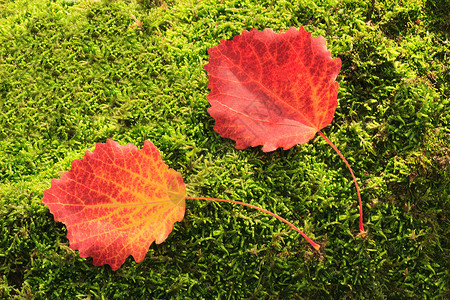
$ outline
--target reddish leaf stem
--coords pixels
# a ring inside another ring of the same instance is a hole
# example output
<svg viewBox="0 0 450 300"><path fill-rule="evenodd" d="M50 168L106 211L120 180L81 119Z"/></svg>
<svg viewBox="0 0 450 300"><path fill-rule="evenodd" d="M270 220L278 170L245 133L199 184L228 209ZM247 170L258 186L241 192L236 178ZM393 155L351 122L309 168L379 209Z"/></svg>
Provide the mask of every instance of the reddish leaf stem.
<svg viewBox="0 0 450 300"><path fill-rule="evenodd" d="M364 230L363 223L363 215L362 202L360 194L359 186L358 186L356 178L349 164L343 155L331 141L319 130L318 132L337 153L341 158L344 162L348 168L352 176L353 180L354 181L357 193L359 202L360 214L359 227L361 236L365 236L366 235L366 231Z"/></svg>
<svg viewBox="0 0 450 300"><path fill-rule="evenodd" d="M213 201L218 201L232 203L241 205L253 208L263 212L272 216L276 218L285 223L298 232L312 245L312 247L319 251L320 247L320 245L319 245L313 241L298 228L290 222L285 219L282 217L262 208L246 203L238 201L223 199L204 197L186 197L186 199L202 200Z"/></svg>

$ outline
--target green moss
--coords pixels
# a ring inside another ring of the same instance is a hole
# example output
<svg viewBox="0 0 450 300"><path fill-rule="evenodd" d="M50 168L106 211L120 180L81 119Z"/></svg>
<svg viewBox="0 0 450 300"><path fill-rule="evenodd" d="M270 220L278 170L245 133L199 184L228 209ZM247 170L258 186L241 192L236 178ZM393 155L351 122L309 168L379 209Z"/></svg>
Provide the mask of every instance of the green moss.
<svg viewBox="0 0 450 300"><path fill-rule="evenodd" d="M306 298L441 298L449 293L450 137L448 46L448 5L446 1L181 1L121 1L17 0L0 2L0 272L0 298L129 299L156 298L200 299L205 298L299 299ZM339 78L339 103L334 120L324 131L349 160L361 184L368 237L357 237L358 208L354 187L345 166L331 148L318 136L309 144L265 154L259 148L235 150L233 141L221 138L213 131L214 121L207 113L207 77L203 67L208 62L208 48L245 30L269 27L278 32L292 26L303 26L315 35L323 35L334 57L340 57L343 65ZM56 223L46 207L40 201L51 180L70 168L71 162L107 138L141 147L147 138L155 143L170 166L183 174L190 195L228 198L252 203L278 213L299 226L324 246L321 255L315 253L301 237L276 220L256 211L230 204L188 201L185 218L163 244L151 246L144 261L137 265L130 257L121 269L113 273L108 266L96 267L69 248L64 225Z"/></svg>

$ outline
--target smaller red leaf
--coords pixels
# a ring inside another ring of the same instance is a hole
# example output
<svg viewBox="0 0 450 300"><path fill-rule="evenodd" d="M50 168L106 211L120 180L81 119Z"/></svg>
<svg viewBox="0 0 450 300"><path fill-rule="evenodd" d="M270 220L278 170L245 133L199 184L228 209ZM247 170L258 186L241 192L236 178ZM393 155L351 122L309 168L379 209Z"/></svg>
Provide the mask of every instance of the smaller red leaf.
<svg viewBox="0 0 450 300"><path fill-rule="evenodd" d="M104 144L97 144L94 152L87 151L83 159L73 161L71 171L63 173L60 179L53 179L51 188L45 191L42 202L47 205L57 221L62 222L66 225L71 248L79 251L81 257L93 257L94 265L109 264L113 270L118 269L131 254L138 263L143 260L152 242L162 243L172 230L175 221L180 221L184 218L186 193L181 174L169 168L162 160L157 148L149 141L145 141L143 149L139 151L132 143L122 146L110 139Z"/></svg>
<svg viewBox="0 0 450 300"><path fill-rule="evenodd" d="M287 149L295 145L308 142L318 131L326 126L332 121L337 104L338 84L335 80L340 70L341 64L340 59L332 59L331 54L327 49L325 39L321 37L311 37L311 34L300 27L299 29L291 28L287 31L278 34L269 29L245 31L241 34L228 41L222 40L220 44L209 50L210 59L205 68L208 72L210 93L207 99L212 106L207 110L216 121L215 130L222 136L236 140L236 148L241 149L251 146L262 145L265 152L272 151L280 147Z"/></svg>

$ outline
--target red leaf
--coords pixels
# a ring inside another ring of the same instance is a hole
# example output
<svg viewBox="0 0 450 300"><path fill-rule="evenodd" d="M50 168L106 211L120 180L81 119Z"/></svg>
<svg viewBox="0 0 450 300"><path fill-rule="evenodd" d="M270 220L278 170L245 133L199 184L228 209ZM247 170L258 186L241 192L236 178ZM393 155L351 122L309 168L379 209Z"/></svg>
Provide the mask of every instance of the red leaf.
<svg viewBox="0 0 450 300"><path fill-rule="evenodd" d="M287 32L278 34L268 28L261 32L253 28L250 32L245 31L230 41L222 40L220 44L209 50L210 59L205 68L208 72L210 93L208 97L211 107L207 110L216 121L215 131L224 137L236 140L236 148L241 149L251 146L263 145L262 150L266 152L282 147L286 150L297 144L307 143L319 130L331 123L337 104L338 84L335 80L340 70L341 62L339 58L333 60L323 37L311 37L301 26L300 29L290 28Z"/></svg>
<svg viewBox="0 0 450 300"><path fill-rule="evenodd" d="M104 144L97 144L94 153L87 151L83 159L73 161L71 170L62 174L61 179L53 179L51 188L45 191L42 202L47 205L57 221L63 222L67 228L67 236L70 241L70 248L79 250L81 257L93 257L94 265L109 264L113 270L118 269L130 254L138 262L143 260L152 242L160 243L164 241L172 230L175 221L180 221L184 218L186 193L181 174L169 168L162 160L157 148L149 141L145 141L143 149L139 151L132 143L122 146L110 139Z"/></svg>

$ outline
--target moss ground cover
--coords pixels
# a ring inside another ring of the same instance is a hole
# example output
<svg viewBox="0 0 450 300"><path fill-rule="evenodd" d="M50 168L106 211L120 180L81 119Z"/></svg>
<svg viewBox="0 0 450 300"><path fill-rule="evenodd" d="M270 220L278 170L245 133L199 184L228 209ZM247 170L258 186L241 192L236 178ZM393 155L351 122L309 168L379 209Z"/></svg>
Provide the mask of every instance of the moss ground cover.
<svg viewBox="0 0 450 300"><path fill-rule="evenodd" d="M155 298L210 299L395 298L423 299L444 298L450 294L450 181L449 36L448 1L364 1L358 0L330 1L135 1L18 0L0 2L0 298L131 299ZM259 149L234 150L234 142L221 138L213 131L214 121L207 113L207 77L203 67L208 61L207 49L250 28L284 30L301 26L315 35L323 35L333 56L342 58L342 70L337 79L340 85L336 116L324 132L346 156L360 182L364 206L366 238L357 237L358 207L354 187L345 166L331 148L318 135L311 143L265 154ZM152 245L145 260L137 265L130 257L122 268L114 272L107 266L97 268L69 248L64 225L55 222L48 210L40 201L51 180L70 168L71 162L110 137L122 144L130 142L140 147L147 138L159 148L166 163L183 174L190 195L233 199L261 206L288 219L321 244L323 250L319 255L297 234L278 221L257 211L229 204L188 201L185 218L162 245Z"/></svg>

